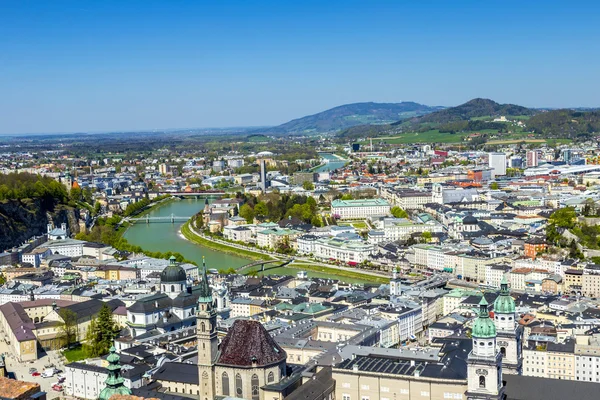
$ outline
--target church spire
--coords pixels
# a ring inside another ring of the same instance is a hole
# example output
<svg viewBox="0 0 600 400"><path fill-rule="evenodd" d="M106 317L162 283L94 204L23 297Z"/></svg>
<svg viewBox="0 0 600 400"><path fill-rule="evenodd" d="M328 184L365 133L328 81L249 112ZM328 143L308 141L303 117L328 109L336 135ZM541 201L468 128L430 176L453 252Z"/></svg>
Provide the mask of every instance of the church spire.
<svg viewBox="0 0 600 400"><path fill-rule="evenodd" d="M131 395L131 390L124 385L124 378L120 374L121 367L119 362L120 358L114 346L110 348L110 353L106 360L110 363L107 368L108 372L108 376L105 382L107 386L99 393L99 400L109 400L114 394L125 395Z"/></svg>
<svg viewBox="0 0 600 400"><path fill-rule="evenodd" d="M212 303L212 291L209 285L206 267L204 255L203 258L201 275L201 279L199 291L199 295L198 302L201 303Z"/></svg>

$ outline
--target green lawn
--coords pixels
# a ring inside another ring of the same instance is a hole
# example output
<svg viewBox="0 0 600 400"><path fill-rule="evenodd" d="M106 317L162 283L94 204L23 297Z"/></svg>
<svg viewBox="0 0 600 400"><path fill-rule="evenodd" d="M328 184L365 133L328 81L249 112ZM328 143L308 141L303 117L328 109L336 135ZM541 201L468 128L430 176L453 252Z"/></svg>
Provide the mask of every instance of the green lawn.
<svg viewBox="0 0 600 400"><path fill-rule="evenodd" d="M69 362L75 362L80 361L86 359L86 356L82 346L80 344L80 346L67 350L63 351L63 354L65 357Z"/></svg>
<svg viewBox="0 0 600 400"><path fill-rule="evenodd" d="M374 141L382 141L388 144L398 144L423 143L430 143L434 142L443 143L457 143L462 142L464 138L468 134L464 133L449 134L451 133L441 133L436 129L430 131L406 133L394 137L374 138Z"/></svg>

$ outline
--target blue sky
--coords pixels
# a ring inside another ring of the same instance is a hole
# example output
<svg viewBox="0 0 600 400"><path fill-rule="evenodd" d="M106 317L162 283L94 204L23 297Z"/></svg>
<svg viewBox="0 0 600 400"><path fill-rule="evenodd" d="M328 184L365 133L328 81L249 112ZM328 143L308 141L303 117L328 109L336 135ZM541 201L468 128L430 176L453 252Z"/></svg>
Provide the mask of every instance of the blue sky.
<svg viewBox="0 0 600 400"><path fill-rule="evenodd" d="M104 131L191 127L214 127L272 125L346 103L365 101L387 102L414 101L430 105L456 105L478 96L533 107L600 106L600 23L600 6L597 2L453 1L224 1L59 1L0 1L0 133Z"/></svg>

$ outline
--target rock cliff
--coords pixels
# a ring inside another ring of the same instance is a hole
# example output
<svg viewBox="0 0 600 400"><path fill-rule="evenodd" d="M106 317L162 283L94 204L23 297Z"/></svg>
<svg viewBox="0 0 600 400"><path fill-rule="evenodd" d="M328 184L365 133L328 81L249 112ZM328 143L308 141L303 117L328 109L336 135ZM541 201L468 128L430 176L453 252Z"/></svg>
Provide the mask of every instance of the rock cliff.
<svg viewBox="0 0 600 400"><path fill-rule="evenodd" d="M0 250L6 250L21 244L33 236L40 235L47 232L47 224L52 223L59 228L62 223L67 223L71 234L75 234L79 232L79 226L78 222L79 210L62 204L56 204L38 199L25 199L23 200L6 200L0 202Z"/></svg>

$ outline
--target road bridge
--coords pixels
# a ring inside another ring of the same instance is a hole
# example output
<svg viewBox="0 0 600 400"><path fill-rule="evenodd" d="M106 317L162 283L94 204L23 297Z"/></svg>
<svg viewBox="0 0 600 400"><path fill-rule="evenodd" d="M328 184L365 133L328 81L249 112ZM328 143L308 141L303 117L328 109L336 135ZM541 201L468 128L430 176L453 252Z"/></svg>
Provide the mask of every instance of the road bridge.
<svg viewBox="0 0 600 400"><path fill-rule="evenodd" d="M190 219L190 217L184 216L177 216L173 214L168 216L156 217L151 217L148 215L136 218L126 218L125 220L129 222L144 222L148 223L155 222L168 222L172 223L179 222L184 222Z"/></svg>

